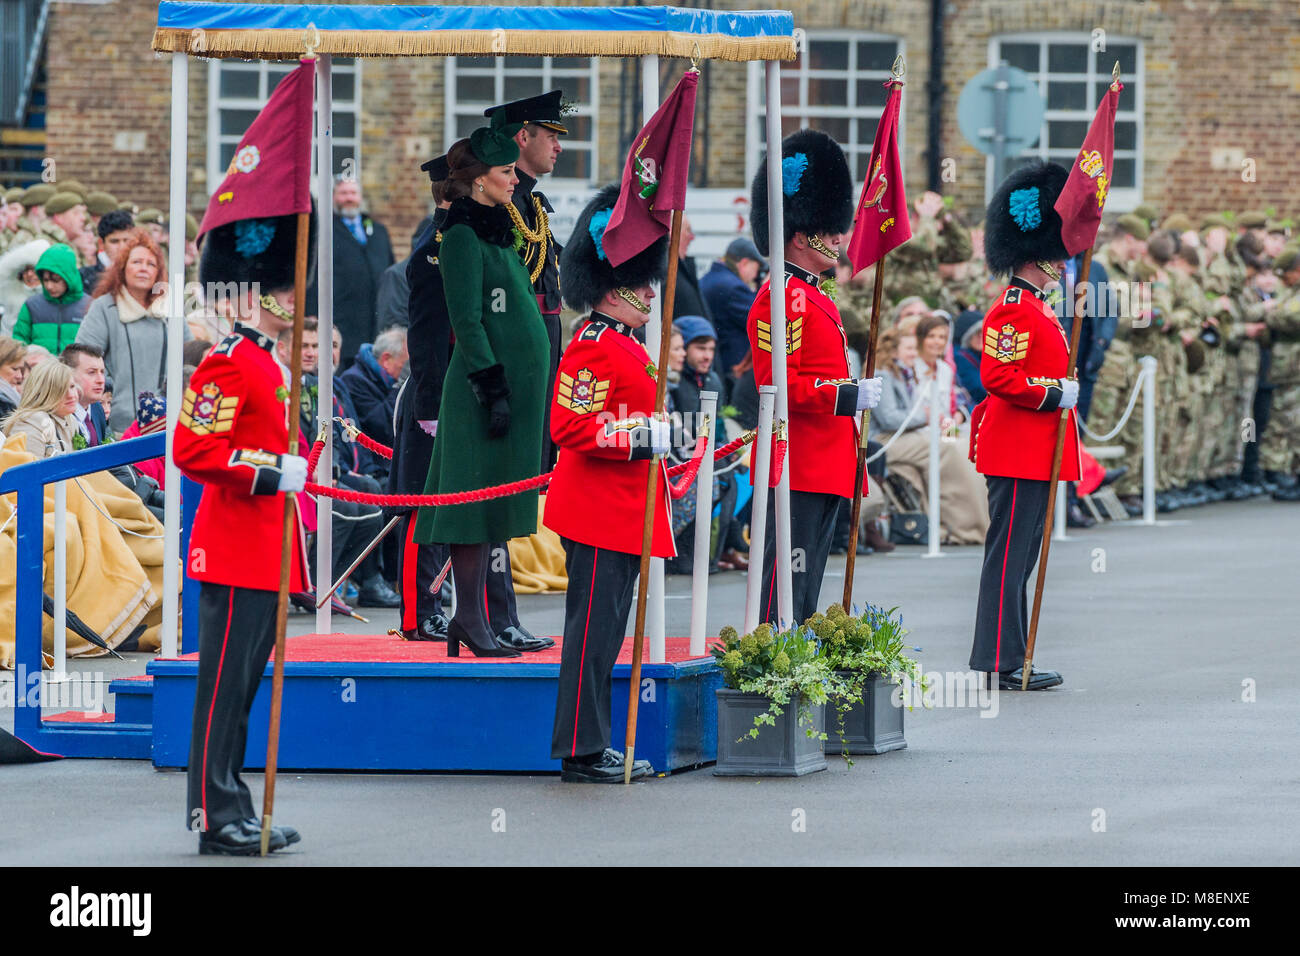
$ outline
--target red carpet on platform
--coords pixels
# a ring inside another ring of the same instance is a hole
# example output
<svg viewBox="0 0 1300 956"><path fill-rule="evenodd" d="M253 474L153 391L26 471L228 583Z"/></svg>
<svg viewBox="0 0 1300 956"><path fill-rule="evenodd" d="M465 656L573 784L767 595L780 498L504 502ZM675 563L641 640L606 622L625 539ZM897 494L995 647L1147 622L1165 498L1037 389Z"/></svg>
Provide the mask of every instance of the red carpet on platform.
<svg viewBox="0 0 1300 956"><path fill-rule="evenodd" d="M475 658L468 649L461 647L461 657L449 658L445 642L409 642L390 635L362 635L342 633L321 634L314 633L287 638L286 643L286 662L447 663L470 662L476 663L557 664L561 661L562 640L557 636L554 648L510 658ZM688 637L667 637L666 642L666 661L673 663L700 658L690 654ZM633 639L628 636L617 659L619 664L631 664ZM196 659L197 653L184 655L180 659ZM648 661L648 647L643 653L643 661Z"/></svg>

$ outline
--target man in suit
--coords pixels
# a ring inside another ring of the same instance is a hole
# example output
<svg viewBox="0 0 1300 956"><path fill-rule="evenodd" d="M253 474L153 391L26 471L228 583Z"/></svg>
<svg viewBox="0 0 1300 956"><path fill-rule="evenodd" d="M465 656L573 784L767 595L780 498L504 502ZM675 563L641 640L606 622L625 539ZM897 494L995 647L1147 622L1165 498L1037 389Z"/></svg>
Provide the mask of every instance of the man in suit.
<svg viewBox="0 0 1300 956"><path fill-rule="evenodd" d="M60 361L72 369L74 380L79 392L79 403L74 412L79 432L86 441L86 447L95 447L109 438L109 431L102 403L105 389L106 375L102 349L91 345L75 343L64 348L59 357Z"/></svg>
<svg viewBox="0 0 1300 956"><path fill-rule="evenodd" d="M352 364L361 343L373 342L377 333L376 307L379 284L383 274L395 261L388 230L363 210L360 184L355 178L340 176L336 179L333 195L334 210L333 225L334 260L333 321L343 334L342 365L334 370L339 373ZM314 283L308 294L307 312L312 315L317 307L318 286Z"/></svg>

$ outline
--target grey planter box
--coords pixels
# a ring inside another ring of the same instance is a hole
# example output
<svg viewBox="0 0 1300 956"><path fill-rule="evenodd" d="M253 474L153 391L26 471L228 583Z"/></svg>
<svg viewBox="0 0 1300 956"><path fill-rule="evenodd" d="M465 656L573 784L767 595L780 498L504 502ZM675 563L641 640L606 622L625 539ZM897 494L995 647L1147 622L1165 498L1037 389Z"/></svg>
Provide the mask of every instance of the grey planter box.
<svg viewBox="0 0 1300 956"><path fill-rule="evenodd" d="M904 707L894 705L892 699L896 684L877 676L867 681L864 687L862 703L854 703L844 717L844 741L839 738L838 716L833 700L829 706L826 749L831 754L874 755L907 748L904 736Z"/></svg>
<svg viewBox="0 0 1300 956"><path fill-rule="evenodd" d="M768 698L723 687L716 690L718 709L717 761L714 775L757 776L798 776L828 769L822 743L818 737L807 737L807 725L798 725L798 698L792 699L774 726L763 725L756 740L748 736L755 717L768 711ZM825 727L825 704L810 708L815 728L820 733Z"/></svg>

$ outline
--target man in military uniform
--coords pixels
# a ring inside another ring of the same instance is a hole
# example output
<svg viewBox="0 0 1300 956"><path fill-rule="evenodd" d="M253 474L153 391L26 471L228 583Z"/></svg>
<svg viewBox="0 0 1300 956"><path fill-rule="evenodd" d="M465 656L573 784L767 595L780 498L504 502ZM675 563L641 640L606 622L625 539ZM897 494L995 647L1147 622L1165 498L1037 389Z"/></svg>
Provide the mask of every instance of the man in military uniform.
<svg viewBox="0 0 1300 956"><path fill-rule="evenodd" d="M1272 497L1280 501L1300 502L1300 431L1300 246L1286 246L1274 261L1273 268L1282 281L1276 299L1277 305L1269 310L1265 319L1272 344L1270 379L1273 389L1272 406L1268 426L1263 432L1259 457L1262 468L1281 477L1291 478L1291 482L1280 482Z"/></svg>
<svg viewBox="0 0 1300 956"><path fill-rule="evenodd" d="M761 164L752 186L751 209L754 238L761 255L782 254L785 260L786 342L772 342L770 278L762 285L750 311L747 330L754 361L756 386L772 385L772 349L785 347L789 414L785 468L789 470L791 548L804 559L792 562L792 623L801 623L817 612L823 576L842 499L854 496L860 412L879 403L882 379L855 378L850 374L845 333L836 304L821 288L826 272L832 275L854 214L851 178L842 148L822 131L804 129L782 141L784 249L769 251L767 158ZM759 619L780 624L777 592L775 492L769 498Z"/></svg>
<svg viewBox="0 0 1300 956"><path fill-rule="evenodd" d="M514 171L519 180L507 209L524 241L520 253L529 272L547 330L551 348L548 393L553 392L561 345L559 259L561 249L550 229L548 215L554 211L546 196L536 188L541 176L552 173L562 149L559 138L569 132L562 120L562 91L557 89L544 94L495 106L483 111L486 117L495 118L502 113L507 124L525 124L513 137L520 148ZM545 423L548 430L543 436L541 473L549 472L554 466L556 450L549 437L549 409Z"/></svg>
<svg viewBox="0 0 1300 956"><path fill-rule="evenodd" d="M48 220L43 205L56 194L54 186L46 183L40 183L26 188L20 199L24 212L18 220L16 230L10 241L12 245L18 245L39 238L48 238L42 230L42 226Z"/></svg>
<svg viewBox="0 0 1300 956"><path fill-rule="evenodd" d="M972 258L973 249L969 232L953 213L947 211L944 198L936 193L927 191L914 204L915 215L911 219L913 236L893 251L885 268L884 293L893 303L912 295L922 296L931 308L948 307L943 301L943 279L939 266L943 264L954 265L967 262Z"/></svg>
<svg viewBox="0 0 1300 956"><path fill-rule="evenodd" d="M208 231L200 270L203 282L239 283L240 297L223 300L235 330L210 351L187 385L174 439L175 462L187 476L206 485L196 516L187 559L190 576L200 581L200 655L189 764L187 827L200 832L200 854L253 855L260 851L261 828L247 785L240 779L251 707L274 644L277 597L281 568L284 495L302 490L307 477L305 458L288 453L288 376L273 354L276 334L293 324L296 215L226 223ZM290 591L310 590L305 544L300 523L290 559ZM272 851L299 840L296 829L276 826L269 841ZM262 245L262 252L248 253L250 242Z"/></svg>
<svg viewBox="0 0 1300 956"><path fill-rule="evenodd" d="M1204 253L1201 277L1209 306L1203 340L1207 346L1205 369L1211 398L1205 409L1206 415L1201 425L1205 449L1200 460L1207 479L1231 482L1240 470L1241 439L1237 403L1228 396L1237 394L1240 375L1238 359L1240 338L1240 310L1236 298L1246 279L1245 268L1236 254L1229 223L1219 216L1206 218L1203 223L1202 238Z"/></svg>
<svg viewBox="0 0 1300 956"><path fill-rule="evenodd" d="M653 522L652 555L665 558L675 557L667 474L660 456L670 448L670 425L653 418L656 389L656 366L633 332L646 323L655 284L666 276L667 237L615 268L603 255L603 229L592 235L592 218L613 209L620 190L614 184L603 188L581 213L563 255L564 299L572 309L592 312L563 355L552 402L551 435L561 450L547 497L544 523L559 535L565 549L568 583L562 655L551 754L561 760L561 781L579 783L616 783L622 781L624 755L610 747L612 670L623 642L640 561L649 467L661 469ZM644 760L634 762L632 778L650 776L654 769Z"/></svg>
<svg viewBox="0 0 1300 956"><path fill-rule="evenodd" d="M1060 237L1062 221L1053 207L1068 178L1068 171L1057 164L1034 162L1015 170L1000 186L987 209L984 244L989 268L995 274L1011 274L1011 280L986 317L980 373L989 396L972 412L970 456L988 484L990 521L981 576L971 669L997 674L1000 689L1021 690L1029 622L1026 589L1040 552L1061 409L1074 409L1079 391L1078 381L1067 378L1069 343L1060 322L1046 302L1050 287L1058 286L1068 255ZM1070 411L1059 478L1064 481L1078 481L1082 470L1075 412ZM1063 683L1058 672L1032 669L1028 689L1042 689Z"/></svg>

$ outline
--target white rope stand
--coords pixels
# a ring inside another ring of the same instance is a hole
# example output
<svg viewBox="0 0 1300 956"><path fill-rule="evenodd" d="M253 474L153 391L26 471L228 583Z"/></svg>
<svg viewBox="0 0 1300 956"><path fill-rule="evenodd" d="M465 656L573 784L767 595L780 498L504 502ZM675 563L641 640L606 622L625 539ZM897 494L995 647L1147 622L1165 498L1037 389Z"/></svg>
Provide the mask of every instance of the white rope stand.
<svg viewBox="0 0 1300 956"><path fill-rule="evenodd" d="M1156 468L1155 433L1155 380L1159 363L1154 357L1147 355L1139 359L1140 371L1123 414L1117 424L1107 433L1099 435L1091 431L1082 420L1080 426L1085 436L1097 443L1109 441L1119 435L1133 413L1140 389L1143 400L1143 525L1156 525L1155 494ZM1061 520L1063 512L1058 509L1057 517Z"/></svg>
<svg viewBox="0 0 1300 956"><path fill-rule="evenodd" d="M928 470L928 548L923 557L928 558L943 557L940 547L941 530L940 499L940 419L938 377L937 370L935 377L928 383L929 409L929 447Z"/></svg>
<svg viewBox="0 0 1300 956"><path fill-rule="evenodd" d="M755 449L754 479L751 508L750 561L747 576L747 594L743 633L750 633L758 626L763 582L764 560L771 459L771 450L776 386L762 386L758 388L759 394L758 428Z"/></svg>
<svg viewBox="0 0 1300 956"><path fill-rule="evenodd" d="M328 421L333 415L334 376L332 340L333 332L333 187L331 54L318 54L316 66L317 230L317 246L318 334L321 345L318 362L318 413ZM316 587L326 587L333 579L332 556L332 500L320 495L316 500L317 516L316 544L317 552ZM332 426L325 430L323 447L316 473L317 483L329 484L332 473L332 452L333 430ZM332 633L332 601L327 601L316 611L315 630L322 634ZM306 440L314 441L316 436L308 435Z"/></svg>
<svg viewBox="0 0 1300 956"><path fill-rule="evenodd" d="M711 561L712 490L714 473L713 457L718 423L716 412L718 392L703 390L700 394L700 426L709 429L696 483L696 507L692 586L692 604L690 638L690 656L696 657L705 655L709 566Z"/></svg>

